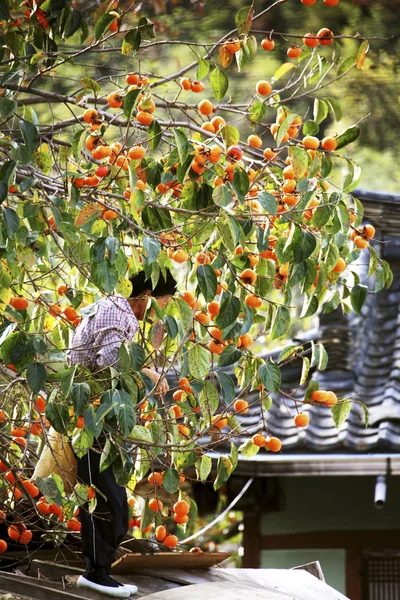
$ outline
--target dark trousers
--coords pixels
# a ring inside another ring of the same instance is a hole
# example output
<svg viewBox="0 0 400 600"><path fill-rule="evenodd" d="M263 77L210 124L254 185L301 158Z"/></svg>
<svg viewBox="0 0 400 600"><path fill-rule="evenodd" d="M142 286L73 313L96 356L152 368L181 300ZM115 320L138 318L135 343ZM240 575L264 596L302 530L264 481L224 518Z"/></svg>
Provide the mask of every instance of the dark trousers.
<svg viewBox="0 0 400 600"><path fill-rule="evenodd" d="M115 558L115 550L123 539L128 530L128 507L126 489L117 485L111 466L100 473L99 466L101 454L90 450L83 458L77 458L77 473L78 481L89 486L94 485L106 496L107 500L97 493L97 505L95 511L90 515L87 504L79 508L79 518L81 525L81 538L84 556L98 567L110 567Z"/></svg>

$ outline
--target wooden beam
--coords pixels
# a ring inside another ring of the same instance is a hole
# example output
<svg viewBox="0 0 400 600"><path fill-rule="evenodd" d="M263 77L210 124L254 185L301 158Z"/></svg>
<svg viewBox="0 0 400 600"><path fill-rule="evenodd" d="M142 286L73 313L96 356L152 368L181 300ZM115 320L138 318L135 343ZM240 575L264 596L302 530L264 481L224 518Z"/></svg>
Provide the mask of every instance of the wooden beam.
<svg viewBox="0 0 400 600"><path fill-rule="evenodd" d="M283 549L326 548L326 549L337 548L342 548L346 549L355 548L385 548L392 547L396 548L399 546L400 530L393 529L391 530L355 530L333 531L323 531L299 533L288 534L266 535L261 536L261 550Z"/></svg>
<svg viewBox="0 0 400 600"><path fill-rule="evenodd" d="M353 600L362 600L362 563L361 550L359 549L354 548L346 550L346 562L345 566L346 578L346 595Z"/></svg>
<svg viewBox="0 0 400 600"><path fill-rule="evenodd" d="M244 552L242 564L242 568L260 568L261 564L261 535L260 537L261 528L260 512L245 512L243 524L244 524L243 541Z"/></svg>

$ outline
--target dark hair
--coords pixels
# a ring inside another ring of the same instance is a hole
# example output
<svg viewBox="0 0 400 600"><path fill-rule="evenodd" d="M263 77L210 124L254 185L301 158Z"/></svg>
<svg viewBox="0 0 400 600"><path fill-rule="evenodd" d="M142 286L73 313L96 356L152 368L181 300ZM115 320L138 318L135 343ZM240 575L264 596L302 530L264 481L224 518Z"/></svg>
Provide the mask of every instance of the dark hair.
<svg viewBox="0 0 400 600"><path fill-rule="evenodd" d="M134 298L141 295L144 291L150 290L153 297L158 297L175 294L177 284L170 271L166 269L166 280L161 272L160 278L156 286L153 288L151 277L146 277L145 271L142 271L130 278L133 288L130 297Z"/></svg>

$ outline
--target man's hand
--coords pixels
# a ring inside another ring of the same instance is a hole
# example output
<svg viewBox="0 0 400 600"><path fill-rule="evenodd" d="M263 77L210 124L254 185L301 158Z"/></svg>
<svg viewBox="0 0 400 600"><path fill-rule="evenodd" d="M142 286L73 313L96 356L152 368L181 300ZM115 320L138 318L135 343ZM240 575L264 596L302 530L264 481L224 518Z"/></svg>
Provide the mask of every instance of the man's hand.
<svg viewBox="0 0 400 600"><path fill-rule="evenodd" d="M157 371L153 370L154 369L143 368L142 371L144 373L149 377L151 378L154 383L157 387L156 388L157 393L162 394L166 393L169 389L169 386L167 381L164 377L160 382L160 376Z"/></svg>

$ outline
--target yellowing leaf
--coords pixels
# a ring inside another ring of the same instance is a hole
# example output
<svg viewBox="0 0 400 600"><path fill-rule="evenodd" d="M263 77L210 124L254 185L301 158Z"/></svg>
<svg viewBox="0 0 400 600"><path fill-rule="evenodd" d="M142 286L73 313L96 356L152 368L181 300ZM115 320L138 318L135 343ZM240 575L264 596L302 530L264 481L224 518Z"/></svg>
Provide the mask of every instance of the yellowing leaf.
<svg viewBox="0 0 400 600"><path fill-rule="evenodd" d="M362 69L364 64L366 55L369 49L369 45L368 40L364 40L360 46L360 47L357 53L356 60L356 65L357 69Z"/></svg>
<svg viewBox="0 0 400 600"><path fill-rule="evenodd" d="M80 227L87 223L95 213L100 213L102 209L100 207L97 203L92 203L84 206L78 215L75 220L75 226Z"/></svg>
<svg viewBox="0 0 400 600"><path fill-rule="evenodd" d="M126 298L129 298L132 292L133 287L131 281L127 279L123 279L121 280L120 280L116 287L116 291L120 294Z"/></svg>
<svg viewBox="0 0 400 600"><path fill-rule="evenodd" d="M50 315L49 315L45 318L43 327L45 332L49 332L52 331L55 326L57 322L56 318Z"/></svg>

